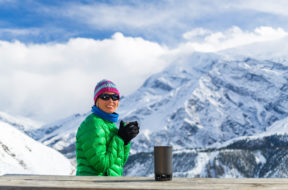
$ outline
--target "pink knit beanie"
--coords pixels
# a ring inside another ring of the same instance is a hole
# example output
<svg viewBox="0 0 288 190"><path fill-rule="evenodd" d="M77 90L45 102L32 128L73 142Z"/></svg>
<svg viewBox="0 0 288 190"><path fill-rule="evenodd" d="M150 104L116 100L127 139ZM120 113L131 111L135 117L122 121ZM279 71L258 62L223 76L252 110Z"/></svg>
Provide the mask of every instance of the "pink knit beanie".
<svg viewBox="0 0 288 190"><path fill-rule="evenodd" d="M120 94L115 84L111 81L104 79L97 83L97 84L94 91L94 102L95 102L99 95L106 92L113 92L119 95L120 97Z"/></svg>

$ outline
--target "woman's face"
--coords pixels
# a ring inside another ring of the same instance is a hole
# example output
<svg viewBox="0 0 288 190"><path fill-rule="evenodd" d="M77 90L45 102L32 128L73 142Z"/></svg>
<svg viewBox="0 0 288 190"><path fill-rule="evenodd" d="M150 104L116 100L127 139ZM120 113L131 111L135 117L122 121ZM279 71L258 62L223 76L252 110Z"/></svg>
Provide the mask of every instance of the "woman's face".
<svg viewBox="0 0 288 190"><path fill-rule="evenodd" d="M103 111L107 113L114 113L116 110L118 106L119 102L119 100L117 100L113 101L112 98L109 98L109 100L104 100L98 97L96 101L96 106L102 110ZM113 92L105 92L105 94L116 94Z"/></svg>

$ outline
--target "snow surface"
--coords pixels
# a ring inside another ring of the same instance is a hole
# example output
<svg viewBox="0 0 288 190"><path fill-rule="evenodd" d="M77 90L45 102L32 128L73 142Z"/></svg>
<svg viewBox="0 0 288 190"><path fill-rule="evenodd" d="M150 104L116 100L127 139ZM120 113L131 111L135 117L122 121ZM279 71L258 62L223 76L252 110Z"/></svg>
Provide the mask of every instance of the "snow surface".
<svg viewBox="0 0 288 190"><path fill-rule="evenodd" d="M38 142L34 140L8 123L1 121L0 122L0 175L11 174L31 174L54 175L71 175L75 172L75 168L72 165L70 161L63 155L57 151ZM20 122L19 118L11 120L14 121ZM24 119L23 123L28 120ZM10 115L9 118L13 118Z"/></svg>

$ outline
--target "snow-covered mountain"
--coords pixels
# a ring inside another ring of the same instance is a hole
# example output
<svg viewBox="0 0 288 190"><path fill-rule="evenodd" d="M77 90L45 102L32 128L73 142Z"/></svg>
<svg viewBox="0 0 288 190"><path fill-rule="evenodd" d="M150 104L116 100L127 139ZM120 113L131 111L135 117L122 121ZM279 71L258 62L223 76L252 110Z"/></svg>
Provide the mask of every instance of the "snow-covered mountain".
<svg viewBox="0 0 288 190"><path fill-rule="evenodd" d="M198 53L182 56L160 73L150 76L140 88L134 93L121 99L118 111L121 119L127 121L138 120L141 127L141 132L134 140L132 146L132 154L129 159L125 171L126 175L141 175L145 176L153 174L152 153L154 145L173 145L174 151L174 170L176 176L227 177L239 177L243 176L262 177L284 177L288 176L285 171L287 159L287 152L283 147L287 141L287 137L285 123L288 115L288 58L282 53L274 57L270 51L270 60L263 56L247 57L242 49L241 55L233 55L228 51L217 54ZM64 153L71 159L75 158L75 134L80 123L89 113L77 114L66 119L47 125L39 130L29 131L42 142ZM258 44L253 44L253 47L262 47ZM278 134L281 128L282 133ZM284 50L287 46L283 45Z"/></svg>
<svg viewBox="0 0 288 190"><path fill-rule="evenodd" d="M176 149L191 148L204 148L215 143L221 143L240 136L249 136L266 131L268 127L276 121L287 117L288 106L287 102L288 70L288 62L284 60L283 62L276 62L246 58L239 60L228 60L205 54L196 54L189 58L190 62L185 62L174 64L161 73L151 76L138 91L125 99L122 103L123 107L119 110L125 120L137 120L141 122L142 130L148 129L149 131L141 133L134 144L134 148L135 152L151 151L153 146L157 144L172 144ZM149 132L153 128L154 132Z"/></svg>
<svg viewBox="0 0 288 190"><path fill-rule="evenodd" d="M32 136L34 135L30 132L33 131L34 131L42 127L43 125L43 123L39 122L37 122L28 118L19 116L15 117L3 112L0 112L0 121L4 122L20 130L21 131L25 132L27 135Z"/></svg>
<svg viewBox="0 0 288 190"><path fill-rule="evenodd" d="M84 113L86 114L75 114L67 118L42 126L41 128L29 130L28 134L29 133L33 136L35 140L42 142L44 144L57 150L63 154L68 158L69 158L73 165L76 165L75 156L75 147L76 133L79 126L83 120L87 117L89 113Z"/></svg>
<svg viewBox="0 0 288 190"><path fill-rule="evenodd" d="M252 136L244 136L233 139L221 144L220 143L201 149L189 149L173 150L173 175L179 177L250 177L278 177L276 178L288 177L288 152L287 148L288 144L288 118L276 122L265 132ZM153 152L142 152L131 155L125 166L125 175L132 176L148 176L152 177L154 175Z"/></svg>
<svg viewBox="0 0 288 190"><path fill-rule="evenodd" d="M28 131L40 127L38 124L25 118L16 118L9 115L1 112L0 117L0 175L9 174L34 174L57 175L71 175L75 172L75 168L67 158L57 151L38 142L34 140L30 137L21 131L19 129Z"/></svg>

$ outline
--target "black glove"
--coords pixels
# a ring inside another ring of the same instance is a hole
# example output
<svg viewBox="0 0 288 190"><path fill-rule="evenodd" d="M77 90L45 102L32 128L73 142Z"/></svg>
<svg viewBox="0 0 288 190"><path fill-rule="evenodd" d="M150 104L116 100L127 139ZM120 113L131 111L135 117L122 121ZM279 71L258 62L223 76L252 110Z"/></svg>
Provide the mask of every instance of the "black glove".
<svg viewBox="0 0 288 190"><path fill-rule="evenodd" d="M125 145L127 145L131 140L137 136L139 132L139 128L138 123L137 121L127 123L126 125L121 119L120 124L120 126L118 132L118 136L123 139Z"/></svg>
<svg viewBox="0 0 288 190"><path fill-rule="evenodd" d="M133 121L135 122L129 122L125 127L129 128L128 133L129 135L127 136L131 139L129 141L134 138L139 134L139 126L137 121Z"/></svg>

